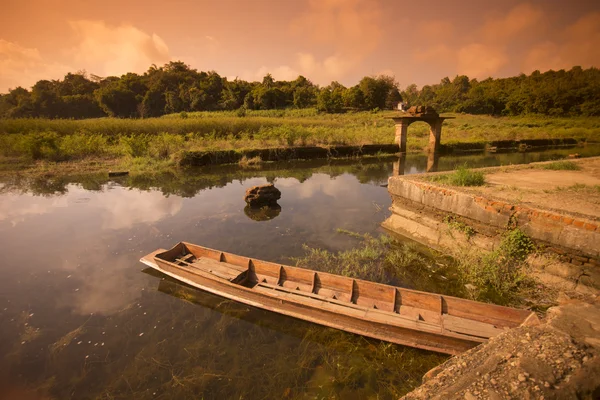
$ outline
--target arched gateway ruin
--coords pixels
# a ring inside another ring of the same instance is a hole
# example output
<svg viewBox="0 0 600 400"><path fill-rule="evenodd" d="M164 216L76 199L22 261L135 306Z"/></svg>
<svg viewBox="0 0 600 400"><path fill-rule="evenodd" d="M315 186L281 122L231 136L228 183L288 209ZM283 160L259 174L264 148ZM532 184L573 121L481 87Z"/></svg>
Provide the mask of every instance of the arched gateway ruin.
<svg viewBox="0 0 600 400"><path fill-rule="evenodd" d="M395 117L391 117L395 123L395 142L399 144L400 150L402 153L406 152L406 143L408 126L414 122L421 121L428 123L430 126L429 150L435 152L439 150L443 120L455 118L453 117L441 117L432 107L426 106L414 106L409 108L407 112Z"/></svg>

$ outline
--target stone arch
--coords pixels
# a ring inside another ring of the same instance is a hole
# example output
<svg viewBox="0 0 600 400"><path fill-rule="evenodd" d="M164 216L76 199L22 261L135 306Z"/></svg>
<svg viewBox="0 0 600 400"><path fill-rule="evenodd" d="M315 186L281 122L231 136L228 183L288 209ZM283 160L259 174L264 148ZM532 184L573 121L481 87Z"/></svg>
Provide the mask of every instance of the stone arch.
<svg viewBox="0 0 600 400"><path fill-rule="evenodd" d="M425 122L430 126L429 149L430 151L437 152L440 146L441 134L443 121L452 117L441 117L436 114L430 115L414 115L408 114L404 116L396 117L392 117L395 123L395 141L399 146L402 153L406 152L406 143L408 128L412 123L419 121Z"/></svg>

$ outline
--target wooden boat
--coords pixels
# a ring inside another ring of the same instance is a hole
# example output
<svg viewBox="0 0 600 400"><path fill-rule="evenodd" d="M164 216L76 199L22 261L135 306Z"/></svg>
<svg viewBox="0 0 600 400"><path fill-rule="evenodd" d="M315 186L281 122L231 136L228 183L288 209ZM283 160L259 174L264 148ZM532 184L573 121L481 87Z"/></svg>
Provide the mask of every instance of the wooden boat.
<svg viewBox="0 0 600 400"><path fill-rule="evenodd" d="M181 241L170 250L158 250L143 257L141 262L169 276L195 287L245 304L346 331L390 342L448 354L459 354L508 329L525 324L530 325L538 322L536 315L531 311L486 304L448 296L405 289L387 285L263 261L207 248Z"/></svg>

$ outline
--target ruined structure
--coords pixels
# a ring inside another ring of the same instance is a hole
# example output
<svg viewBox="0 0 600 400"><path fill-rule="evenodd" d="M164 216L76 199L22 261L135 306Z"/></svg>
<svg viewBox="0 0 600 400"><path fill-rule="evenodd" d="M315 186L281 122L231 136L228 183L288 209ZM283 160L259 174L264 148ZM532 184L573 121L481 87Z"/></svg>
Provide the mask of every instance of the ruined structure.
<svg viewBox="0 0 600 400"><path fill-rule="evenodd" d="M400 146L400 152L406 152L406 143L408 127L413 123L417 121L422 121L428 123L430 126L429 150L433 152L438 152L440 145L442 125L444 120L453 118L455 117L440 117L438 113L430 106L411 106L406 113L403 113L396 117L392 117L395 123L395 142Z"/></svg>

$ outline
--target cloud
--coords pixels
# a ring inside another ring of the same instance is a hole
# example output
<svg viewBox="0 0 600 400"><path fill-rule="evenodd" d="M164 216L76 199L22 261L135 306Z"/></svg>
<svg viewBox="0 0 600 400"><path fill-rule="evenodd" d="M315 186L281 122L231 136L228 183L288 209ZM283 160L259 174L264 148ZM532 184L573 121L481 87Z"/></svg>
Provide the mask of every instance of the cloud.
<svg viewBox="0 0 600 400"><path fill-rule="evenodd" d="M64 196L59 196L48 199L43 197L26 194L12 194L8 193L0 196L0 222L7 221L13 227L25 221L29 218L54 212L58 208L64 208L68 206L67 198Z"/></svg>
<svg viewBox="0 0 600 400"><path fill-rule="evenodd" d="M460 47L456 50L447 45L441 44L431 46L416 50L412 55L412 59L424 65L441 65L445 66L445 73L450 76L454 74L466 75L471 78L476 78L480 79L489 77L495 75L505 66L509 64L509 57L504 47L484 44L480 43L471 43Z"/></svg>
<svg viewBox="0 0 600 400"><path fill-rule="evenodd" d="M496 73L510 61L505 51L501 48L474 43L463 47L458 51L457 73L466 75L472 78L486 78Z"/></svg>
<svg viewBox="0 0 600 400"><path fill-rule="evenodd" d="M450 21L438 20L433 20L421 23L417 28L418 36L420 40L424 39L433 41L446 40L454 34L454 25Z"/></svg>
<svg viewBox="0 0 600 400"><path fill-rule="evenodd" d="M287 65L284 65L273 68L268 68L265 66L260 67L252 76L250 80L262 81L265 76L270 73L275 80L293 80L297 78L299 74L299 72L293 68Z"/></svg>
<svg viewBox="0 0 600 400"><path fill-rule="evenodd" d="M340 80L350 72L356 69L364 59L379 47L383 34L381 26L381 8L379 2L364 0L310 0L308 10L291 23L291 30L296 36L309 39L312 43L324 49L322 57L307 51L299 51L296 62L301 73L308 75L318 83L324 84L334 80Z"/></svg>
<svg viewBox="0 0 600 400"><path fill-rule="evenodd" d="M529 50L522 64L522 72L529 73L535 70L546 71L552 69L567 69L577 65L586 68L593 66L600 67L600 53L598 50L600 47L600 12L584 16L568 27L559 35L557 40L541 42Z"/></svg>
<svg viewBox="0 0 600 400"><path fill-rule="evenodd" d="M524 3L518 5L513 8L504 16L488 20L482 28L482 35L485 40L494 43L505 41L524 35L535 28L539 30L544 17L544 12L540 9L528 3Z"/></svg>
<svg viewBox="0 0 600 400"><path fill-rule="evenodd" d="M36 81L43 79L56 79L61 77L67 73L70 69L69 67L55 62L46 62L42 57L38 49L20 46L19 44L0 39L0 91L3 91L20 86L28 88L33 85Z"/></svg>
<svg viewBox="0 0 600 400"><path fill-rule="evenodd" d="M143 72L152 64L162 64L168 62L171 58L168 47L161 37L153 33L149 34L131 25L109 26L103 21L77 20L69 23L78 40L78 44L71 50L74 63L78 65L78 69L85 69L102 76L119 75L129 72Z"/></svg>
<svg viewBox="0 0 600 400"><path fill-rule="evenodd" d="M179 213L182 207L182 198L175 196L165 197L159 192L154 191L148 192L142 192L135 190L128 190L122 189L118 191L113 190L110 196L99 197L97 205L103 220L102 225L102 229L122 229L129 228L138 223L149 223L156 222L164 218L174 216Z"/></svg>
<svg viewBox="0 0 600 400"><path fill-rule="evenodd" d="M442 62L446 63L451 60L455 63L456 55L456 51L452 49L448 46L444 44L439 44L428 47L420 47L415 50L413 54L413 58L417 61L424 62L430 62L432 61L438 63Z"/></svg>
<svg viewBox="0 0 600 400"><path fill-rule="evenodd" d="M162 64L171 60L169 49L165 42L156 34L149 34L131 25L110 26L102 21L79 20L69 22L75 36L77 44L65 52L67 59L66 64L50 60L46 57L36 48L28 48L15 43L0 39L0 92L18 86L31 87L37 80L62 78L66 73L81 70L87 70L101 76L120 75L129 72L144 72L152 64ZM218 41L211 37L206 37L213 47L218 46Z"/></svg>

